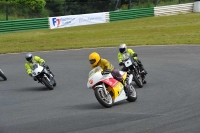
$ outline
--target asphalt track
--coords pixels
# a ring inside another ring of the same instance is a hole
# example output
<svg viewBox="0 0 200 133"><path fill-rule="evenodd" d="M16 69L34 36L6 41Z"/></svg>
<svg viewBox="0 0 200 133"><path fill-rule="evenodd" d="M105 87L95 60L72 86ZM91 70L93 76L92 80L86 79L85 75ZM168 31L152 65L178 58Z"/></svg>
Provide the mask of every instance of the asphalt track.
<svg viewBox="0 0 200 133"><path fill-rule="evenodd" d="M200 46L193 46L155 46L133 47L138 54L145 67L148 72L147 79L147 84L142 88L135 87L137 91L138 98L136 102L130 103L126 101L120 102L116 104L111 108L105 108L99 104L94 95L93 90L87 89L86 85L88 76L89 68L88 56L91 52L96 51L100 53L102 57L111 61L118 68L117 57L118 48L111 48L91 49L44 52L37 52L33 54L43 57L54 73L58 84L56 88L51 91L42 85L36 82L26 74L24 67L25 57L25 53L0 55L1 68L9 79L6 81L0 81L0 133L199 133L200 131L200 87L200 81L199 77L200 73Z"/></svg>

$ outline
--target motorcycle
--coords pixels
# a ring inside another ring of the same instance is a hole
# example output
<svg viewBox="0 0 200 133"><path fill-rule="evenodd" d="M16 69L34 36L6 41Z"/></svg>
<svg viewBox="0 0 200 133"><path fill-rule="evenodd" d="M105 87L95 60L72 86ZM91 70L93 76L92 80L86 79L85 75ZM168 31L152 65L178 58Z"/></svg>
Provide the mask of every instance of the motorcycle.
<svg viewBox="0 0 200 133"><path fill-rule="evenodd" d="M43 66L38 65L40 64L34 63L33 62L33 67L32 76L36 78L38 81L38 83L40 83L46 86L48 89L53 90L56 85L56 82L52 73L51 73Z"/></svg>
<svg viewBox="0 0 200 133"><path fill-rule="evenodd" d="M125 53L124 55L123 53L123 57L122 62L127 71L131 71L131 72L133 75L133 82L134 80L138 87L139 86L141 89L143 86L146 82L144 79L145 79L145 75L140 68L138 64L129 54Z"/></svg>
<svg viewBox="0 0 200 133"><path fill-rule="evenodd" d="M114 103L124 100L126 100L130 102L132 102L136 101L137 97L136 91L134 87L130 84L132 81L133 75L126 72L120 71L120 73L125 81L126 83L126 89L123 88L125 88L123 84L117 80L113 78L113 77L110 72L105 71L104 72L100 66L96 67L89 72L89 76L88 80L87 85L88 88L92 88L94 91L95 96L99 103L103 106L107 108L108 108L112 107Z"/></svg>
<svg viewBox="0 0 200 133"><path fill-rule="evenodd" d="M7 79L7 78L2 70L0 68L0 77L2 77L5 82Z"/></svg>

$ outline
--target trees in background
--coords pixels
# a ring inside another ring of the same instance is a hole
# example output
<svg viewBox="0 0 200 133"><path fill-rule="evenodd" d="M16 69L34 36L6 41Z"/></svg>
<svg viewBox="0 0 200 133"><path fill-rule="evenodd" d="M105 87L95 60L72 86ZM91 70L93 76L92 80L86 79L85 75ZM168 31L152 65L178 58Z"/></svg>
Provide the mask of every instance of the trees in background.
<svg viewBox="0 0 200 133"><path fill-rule="evenodd" d="M45 17L58 16L69 15L82 14L91 13L102 12L111 11L115 10L116 0L0 0L0 14L5 14L5 8L7 4L8 6L8 12L6 12L7 15L8 13L9 18L19 18L36 18Z"/></svg>
<svg viewBox="0 0 200 133"><path fill-rule="evenodd" d="M115 5L113 3L117 2L115 1L117 0L46 0L46 7L50 12L50 16L54 16L67 15L81 14L97 12L109 11L114 10Z"/></svg>

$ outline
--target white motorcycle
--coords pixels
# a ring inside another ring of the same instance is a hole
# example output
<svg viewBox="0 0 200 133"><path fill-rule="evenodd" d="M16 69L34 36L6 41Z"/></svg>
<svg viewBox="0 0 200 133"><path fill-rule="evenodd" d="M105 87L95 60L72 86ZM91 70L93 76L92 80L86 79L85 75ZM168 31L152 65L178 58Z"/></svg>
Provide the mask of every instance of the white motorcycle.
<svg viewBox="0 0 200 133"><path fill-rule="evenodd" d="M7 78L2 70L0 68L0 77L4 78L3 79L3 80L7 80Z"/></svg>
<svg viewBox="0 0 200 133"><path fill-rule="evenodd" d="M40 64L34 63L33 62L33 67L32 76L35 77L38 81L38 82L43 84L48 88L51 90L53 90L56 85L56 82L53 75L44 67L39 65Z"/></svg>
<svg viewBox="0 0 200 133"><path fill-rule="evenodd" d="M113 77L110 72L103 72L102 68L98 66L99 67L96 67L89 72L89 77L87 85L88 88L92 88L94 91L95 96L99 103L103 106L107 108L108 108L112 107L114 103L124 100L126 100L130 102L132 102L136 101L137 97L136 91L134 87L130 84L132 81L133 76L131 73L120 71L120 73L122 76L126 83L126 88L125 90L123 84L114 78Z"/></svg>
<svg viewBox="0 0 200 133"><path fill-rule="evenodd" d="M145 82L144 83L145 76L143 72L142 74L142 71L139 66L137 62L128 54L123 54L123 58L122 61L124 65L124 66L128 72L129 70L133 75L133 82L134 80L136 84L141 88L142 88Z"/></svg>

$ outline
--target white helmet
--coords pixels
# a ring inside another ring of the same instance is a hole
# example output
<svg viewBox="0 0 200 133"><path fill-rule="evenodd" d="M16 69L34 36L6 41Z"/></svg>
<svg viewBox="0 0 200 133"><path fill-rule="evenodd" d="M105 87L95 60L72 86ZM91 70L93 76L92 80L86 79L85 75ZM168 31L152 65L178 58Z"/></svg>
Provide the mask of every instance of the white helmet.
<svg viewBox="0 0 200 133"><path fill-rule="evenodd" d="M120 44L119 49L120 54L121 53L125 53L127 49L127 48L126 44Z"/></svg>

